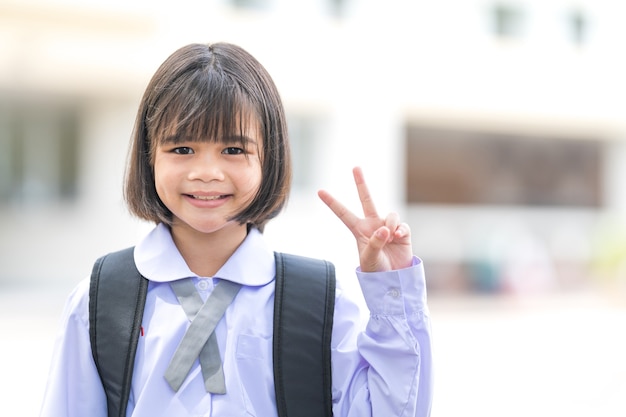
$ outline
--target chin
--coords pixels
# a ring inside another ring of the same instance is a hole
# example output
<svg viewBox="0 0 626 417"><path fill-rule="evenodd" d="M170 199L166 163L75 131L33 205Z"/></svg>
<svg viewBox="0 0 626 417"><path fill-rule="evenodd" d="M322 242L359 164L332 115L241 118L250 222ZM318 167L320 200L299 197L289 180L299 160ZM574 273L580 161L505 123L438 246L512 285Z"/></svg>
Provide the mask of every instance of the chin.
<svg viewBox="0 0 626 417"><path fill-rule="evenodd" d="M217 224L213 223L195 224L188 224L188 227L194 230L199 233L206 234L213 234L223 232L231 232L243 228L245 229L246 225L240 225L236 222L229 222L225 223L221 223Z"/></svg>

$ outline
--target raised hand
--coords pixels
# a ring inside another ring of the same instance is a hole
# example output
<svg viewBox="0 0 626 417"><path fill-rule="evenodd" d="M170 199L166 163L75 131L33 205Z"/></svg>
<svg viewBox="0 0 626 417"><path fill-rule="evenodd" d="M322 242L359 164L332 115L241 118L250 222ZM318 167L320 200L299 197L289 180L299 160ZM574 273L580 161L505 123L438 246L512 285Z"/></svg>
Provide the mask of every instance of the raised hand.
<svg viewBox="0 0 626 417"><path fill-rule="evenodd" d="M353 173L355 182L365 218L360 218L355 215L329 193L321 189L318 194L321 199L347 227L355 237L359 253L360 267L363 272L379 272L405 268L411 265L413 256L410 235L410 227L405 223L400 223L398 213L391 213L382 219L378 214L368 189L361 168L355 167Z"/></svg>

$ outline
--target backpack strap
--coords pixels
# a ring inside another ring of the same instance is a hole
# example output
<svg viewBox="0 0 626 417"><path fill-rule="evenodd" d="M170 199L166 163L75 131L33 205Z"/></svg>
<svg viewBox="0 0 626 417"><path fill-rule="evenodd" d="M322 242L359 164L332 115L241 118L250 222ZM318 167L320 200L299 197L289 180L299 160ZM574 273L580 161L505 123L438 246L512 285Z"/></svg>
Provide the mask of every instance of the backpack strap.
<svg viewBox="0 0 626 417"><path fill-rule="evenodd" d="M280 417L292 416L313 417L332 416L331 341L335 295L335 272L333 264L329 262L287 254L275 253L276 269L276 281L274 315L273 355L274 359L274 376L277 410Z"/></svg>
<svg viewBox="0 0 626 417"><path fill-rule="evenodd" d="M93 356L107 396L108 417L125 417L130 393L134 363L147 292L148 281L140 275L134 263L133 247L104 256L96 261L92 271L89 296L90 338Z"/></svg>

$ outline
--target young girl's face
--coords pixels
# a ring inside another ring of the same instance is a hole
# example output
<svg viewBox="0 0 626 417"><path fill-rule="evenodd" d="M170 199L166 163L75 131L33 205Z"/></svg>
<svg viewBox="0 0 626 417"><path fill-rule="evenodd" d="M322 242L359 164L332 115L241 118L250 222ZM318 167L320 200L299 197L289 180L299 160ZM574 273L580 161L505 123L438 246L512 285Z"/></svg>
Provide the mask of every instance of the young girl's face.
<svg viewBox="0 0 626 417"><path fill-rule="evenodd" d="M229 227L235 226L246 227L228 219L240 212L252 202L260 186L262 178L261 157L262 138L255 122L250 122L242 131L242 136L230 137L221 137L216 140L200 141L184 137L167 137L157 145L154 157L154 171L156 191L161 200L172 213L172 229L183 227L207 234L214 233Z"/></svg>

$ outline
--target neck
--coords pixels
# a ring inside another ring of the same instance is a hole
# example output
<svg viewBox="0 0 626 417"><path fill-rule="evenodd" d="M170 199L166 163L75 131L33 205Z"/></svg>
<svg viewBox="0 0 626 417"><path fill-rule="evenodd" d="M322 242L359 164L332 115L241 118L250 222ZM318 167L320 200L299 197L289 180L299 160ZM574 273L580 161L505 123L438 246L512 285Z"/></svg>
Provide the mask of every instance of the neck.
<svg viewBox="0 0 626 417"><path fill-rule="evenodd" d="M216 232L210 233L203 233L188 227L184 227L181 225L172 225L171 231L174 242L192 272L203 277L213 277L217 272L227 261L247 236L247 229L246 225L233 224Z"/></svg>

